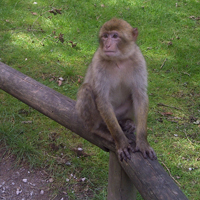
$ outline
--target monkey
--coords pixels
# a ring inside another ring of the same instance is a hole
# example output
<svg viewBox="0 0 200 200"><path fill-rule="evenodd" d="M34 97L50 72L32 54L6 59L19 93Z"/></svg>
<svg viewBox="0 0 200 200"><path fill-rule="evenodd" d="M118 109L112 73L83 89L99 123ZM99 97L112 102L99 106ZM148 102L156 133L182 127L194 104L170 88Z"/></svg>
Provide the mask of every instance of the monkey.
<svg viewBox="0 0 200 200"><path fill-rule="evenodd" d="M82 85L77 94L76 109L78 114L85 123L86 127L93 133L104 139L115 142L117 153L120 161L126 160L131 158L131 152L135 152L140 151L145 159L148 157L153 160L157 158L153 149L149 144L147 140L147 122L148 106L147 83L147 75L146 62L136 42L138 34L138 29L133 27L127 22L122 19L112 18L112 19L104 23L99 32L99 46L95 53L89 66ZM135 128L136 132L136 146L132 147L130 142L125 135L123 131L133 132ZM106 133L104 125L107 129L107 133Z"/></svg>

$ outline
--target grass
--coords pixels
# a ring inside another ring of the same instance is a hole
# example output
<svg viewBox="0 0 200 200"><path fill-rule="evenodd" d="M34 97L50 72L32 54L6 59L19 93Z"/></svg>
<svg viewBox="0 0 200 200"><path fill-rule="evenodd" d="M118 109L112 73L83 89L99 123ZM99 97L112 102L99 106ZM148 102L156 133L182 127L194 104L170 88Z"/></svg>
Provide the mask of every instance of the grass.
<svg viewBox="0 0 200 200"><path fill-rule="evenodd" d="M148 64L149 80L148 94L150 102L148 124L149 141L157 153L160 162L180 184L183 191L190 200L198 200L200 195L199 179L200 175L200 122L200 55L200 19L200 0L139 1L123 0L118 1L92 0L86 1L62 0L46 1L38 0L36 5L33 0L1 0L0 5L0 60L6 64L69 97L75 99L77 91L83 79L85 72L98 45L97 35L99 29L104 22L115 16L127 20L130 24L139 29L139 37L137 42L141 49ZM81 198L98 199L106 199L108 174L108 154L82 139L36 111L2 91L0 91L1 102L0 107L0 147L16 155L19 165L22 161L28 163L32 167L44 167L54 180L55 193L66 190L71 199ZM80 183L70 175L75 175L78 179L86 177L86 181ZM60 77L64 79L61 86L57 85ZM80 156L77 151L79 147L83 148L83 152ZM32 121L25 125L23 121ZM142 198L138 194L138 200ZM71 179L68 183L66 178Z"/></svg>

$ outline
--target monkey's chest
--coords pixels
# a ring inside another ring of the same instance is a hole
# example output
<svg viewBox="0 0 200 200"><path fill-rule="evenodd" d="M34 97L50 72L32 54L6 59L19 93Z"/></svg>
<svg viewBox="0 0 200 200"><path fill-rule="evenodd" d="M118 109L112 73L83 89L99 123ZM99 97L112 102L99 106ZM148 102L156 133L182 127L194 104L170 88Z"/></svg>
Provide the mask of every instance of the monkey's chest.
<svg viewBox="0 0 200 200"><path fill-rule="evenodd" d="M133 82L131 81L133 80L132 73L127 70L127 68L122 66L123 67L113 67L112 73L110 73L110 77L109 78L110 82L110 86L109 97L110 101L114 108L117 108L127 102L127 100L131 98L131 90Z"/></svg>
<svg viewBox="0 0 200 200"><path fill-rule="evenodd" d="M130 87L126 86L128 85L123 84L119 84L114 86L113 86L110 91L109 95L110 101L114 108L116 108L124 104L130 97L131 92L130 91Z"/></svg>

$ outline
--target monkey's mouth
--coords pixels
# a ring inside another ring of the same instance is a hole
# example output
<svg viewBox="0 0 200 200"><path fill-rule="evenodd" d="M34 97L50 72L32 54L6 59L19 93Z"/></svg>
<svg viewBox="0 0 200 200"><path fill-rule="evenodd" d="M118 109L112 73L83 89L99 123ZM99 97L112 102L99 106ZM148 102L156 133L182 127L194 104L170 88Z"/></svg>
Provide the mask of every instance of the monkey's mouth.
<svg viewBox="0 0 200 200"><path fill-rule="evenodd" d="M108 56L114 56L116 52L114 51L104 51L104 53Z"/></svg>

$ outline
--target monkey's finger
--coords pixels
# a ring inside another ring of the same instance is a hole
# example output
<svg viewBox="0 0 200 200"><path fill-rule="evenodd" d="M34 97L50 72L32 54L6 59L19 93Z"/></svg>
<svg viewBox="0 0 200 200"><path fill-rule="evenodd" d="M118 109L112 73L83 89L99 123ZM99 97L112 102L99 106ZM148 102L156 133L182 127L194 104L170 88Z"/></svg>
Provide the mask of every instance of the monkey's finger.
<svg viewBox="0 0 200 200"><path fill-rule="evenodd" d="M120 159L121 158L120 160L122 163L124 159L126 163L127 161L127 159L124 153L122 152L120 155Z"/></svg>
<svg viewBox="0 0 200 200"><path fill-rule="evenodd" d="M154 148L148 147L150 148L146 150L146 152L148 156L151 160L153 160L157 159L157 157L153 149Z"/></svg>
<svg viewBox="0 0 200 200"><path fill-rule="evenodd" d="M137 146L133 148L133 151L134 153L139 151L139 148Z"/></svg>
<svg viewBox="0 0 200 200"><path fill-rule="evenodd" d="M155 152L154 153L154 160L157 160L157 156Z"/></svg>
<svg viewBox="0 0 200 200"><path fill-rule="evenodd" d="M157 157L153 149L149 151L148 154L149 158L152 160L156 160L157 158Z"/></svg>
<svg viewBox="0 0 200 200"><path fill-rule="evenodd" d="M129 146L129 150L134 153L135 152L133 147L131 146ZM130 142L133 143L133 141Z"/></svg>
<svg viewBox="0 0 200 200"><path fill-rule="evenodd" d="M125 157L129 159L130 161L131 158L128 148L126 148L125 147L124 152Z"/></svg>
<svg viewBox="0 0 200 200"><path fill-rule="evenodd" d="M122 162L124 158L123 153L123 152L120 148L117 152L118 156L118 159Z"/></svg>
<svg viewBox="0 0 200 200"><path fill-rule="evenodd" d="M153 154L151 150L149 150L150 151L147 151L148 156L152 161L154 156L153 155Z"/></svg>
<svg viewBox="0 0 200 200"><path fill-rule="evenodd" d="M123 158L121 154L119 154L119 159L122 163L123 159Z"/></svg>
<svg viewBox="0 0 200 200"><path fill-rule="evenodd" d="M147 155L146 151L143 151L142 154L145 159L147 159L148 156Z"/></svg>
<svg viewBox="0 0 200 200"><path fill-rule="evenodd" d="M125 155L124 158L125 162L127 162L127 157ZM129 160L130 160L130 159L129 158Z"/></svg>

